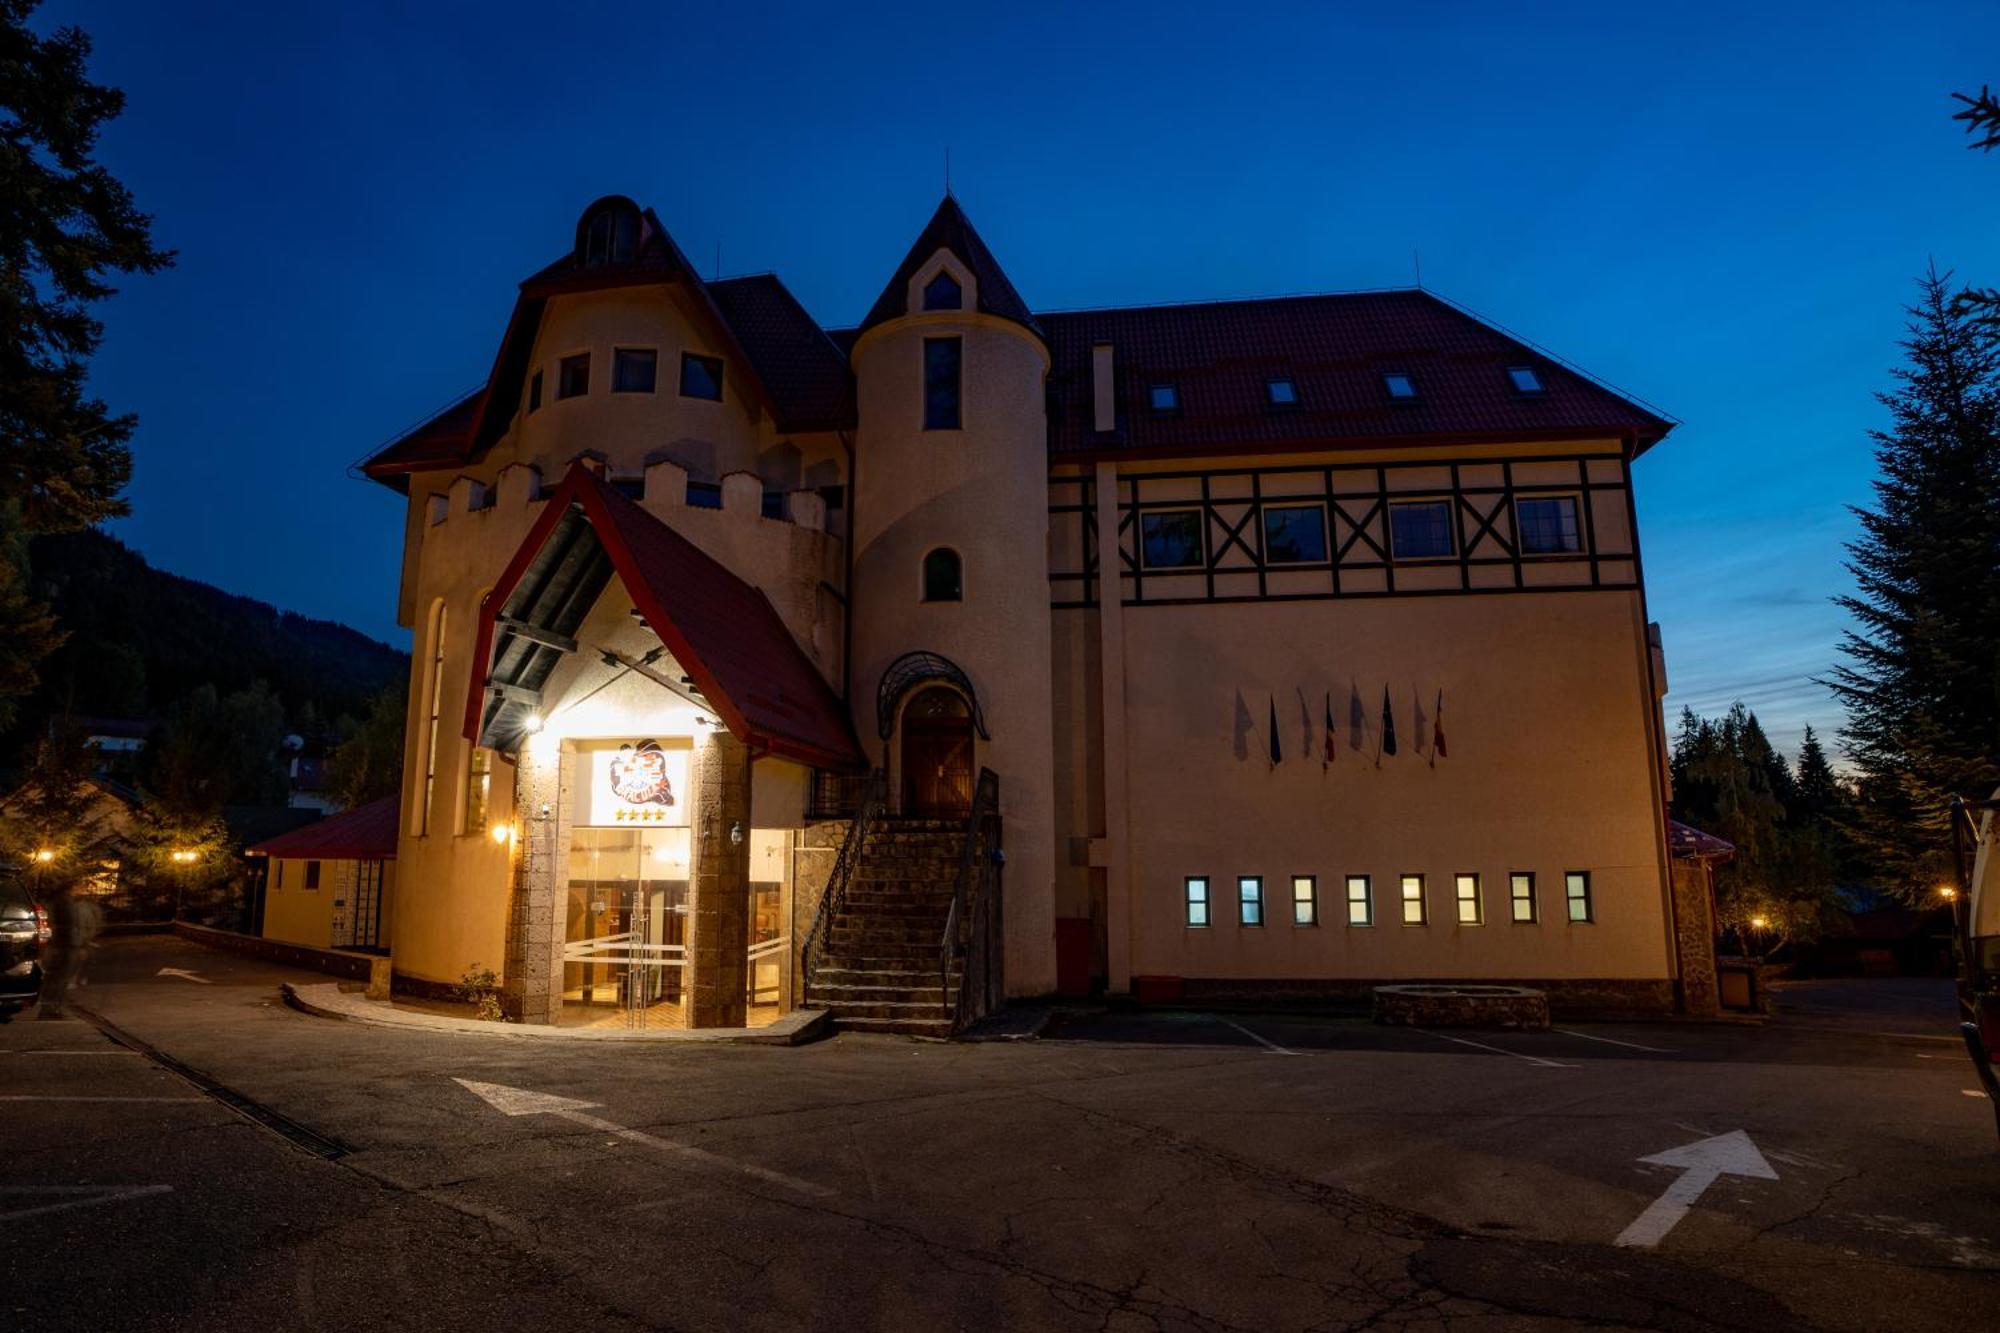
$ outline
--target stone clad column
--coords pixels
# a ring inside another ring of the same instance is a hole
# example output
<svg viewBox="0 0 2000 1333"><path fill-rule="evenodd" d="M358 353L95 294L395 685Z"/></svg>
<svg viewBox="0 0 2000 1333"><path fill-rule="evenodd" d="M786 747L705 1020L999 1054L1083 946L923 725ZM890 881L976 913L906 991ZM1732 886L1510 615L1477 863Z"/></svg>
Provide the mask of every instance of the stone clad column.
<svg viewBox="0 0 2000 1333"><path fill-rule="evenodd" d="M509 1017L523 1023L556 1024L560 1012L562 991L562 953L565 925L563 886L558 884L560 754L552 746L540 747L530 738L517 755L515 777L514 828L502 995L503 1006Z"/></svg>
<svg viewBox="0 0 2000 1333"><path fill-rule="evenodd" d="M692 873L687 950L687 1022L693 1028L744 1026L746 1016L749 866L751 817L750 757L746 745L719 726L697 742L692 761ZM740 838L732 842L731 829L740 830Z"/></svg>

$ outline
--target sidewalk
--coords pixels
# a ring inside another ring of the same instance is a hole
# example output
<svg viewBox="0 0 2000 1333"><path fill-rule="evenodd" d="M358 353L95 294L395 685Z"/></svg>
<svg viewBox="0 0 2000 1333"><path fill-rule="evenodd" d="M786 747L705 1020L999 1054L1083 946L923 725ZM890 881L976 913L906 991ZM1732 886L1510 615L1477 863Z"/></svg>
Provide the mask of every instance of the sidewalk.
<svg viewBox="0 0 2000 1333"><path fill-rule="evenodd" d="M795 1046L825 1035L827 1011L812 1009L796 1010L763 1027L635 1030L615 1028L569 1028L458 1018L424 1011L342 990L337 983L285 983L281 987L288 1003L306 1013L330 1019L433 1033L461 1033L492 1038L591 1042L684 1043L724 1043Z"/></svg>

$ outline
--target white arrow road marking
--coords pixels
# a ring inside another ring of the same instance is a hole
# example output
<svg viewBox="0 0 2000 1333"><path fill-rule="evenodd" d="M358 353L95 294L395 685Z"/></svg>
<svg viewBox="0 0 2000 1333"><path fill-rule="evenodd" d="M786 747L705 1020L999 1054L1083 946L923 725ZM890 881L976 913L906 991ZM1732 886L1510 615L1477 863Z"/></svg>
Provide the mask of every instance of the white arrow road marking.
<svg viewBox="0 0 2000 1333"><path fill-rule="evenodd" d="M60 1201L0 1212L0 1223L54 1212L171 1192L172 1186L162 1184L145 1186L0 1186L0 1201L10 1196L57 1197Z"/></svg>
<svg viewBox="0 0 2000 1333"><path fill-rule="evenodd" d="M178 977L201 984L213 984L207 979L202 977L191 971L175 968L162 968L155 975L160 976L171 976Z"/></svg>
<svg viewBox="0 0 2000 1333"><path fill-rule="evenodd" d="M505 1115L516 1116L544 1114L557 1116L642 1146L687 1157L808 1194L830 1197L834 1191L785 1174L734 1160L691 1145L674 1142L587 1113L601 1103L455 1077L454 1081Z"/></svg>
<svg viewBox="0 0 2000 1333"><path fill-rule="evenodd" d="M1683 1173L1637 1218L1613 1242L1618 1247L1651 1247L1657 1245L1719 1176L1729 1174L1776 1181L1779 1177L1745 1132L1737 1130L1638 1159L1641 1163L1679 1168Z"/></svg>

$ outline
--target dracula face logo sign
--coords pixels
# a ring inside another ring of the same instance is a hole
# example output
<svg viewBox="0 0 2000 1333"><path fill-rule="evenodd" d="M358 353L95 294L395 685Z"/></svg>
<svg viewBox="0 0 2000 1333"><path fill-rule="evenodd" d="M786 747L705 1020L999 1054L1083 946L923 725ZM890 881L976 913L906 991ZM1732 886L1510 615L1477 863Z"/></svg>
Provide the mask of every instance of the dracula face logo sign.
<svg viewBox="0 0 2000 1333"><path fill-rule="evenodd" d="M609 762L610 787L621 800L633 805L673 806L675 799L666 770L666 755L654 741L646 740L635 746L626 743Z"/></svg>

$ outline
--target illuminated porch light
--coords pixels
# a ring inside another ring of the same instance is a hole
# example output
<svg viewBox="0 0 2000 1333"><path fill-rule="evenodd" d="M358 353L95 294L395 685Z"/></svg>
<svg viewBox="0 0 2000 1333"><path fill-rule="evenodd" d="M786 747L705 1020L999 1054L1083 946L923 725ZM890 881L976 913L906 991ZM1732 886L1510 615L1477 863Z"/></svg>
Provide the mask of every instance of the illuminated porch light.
<svg viewBox="0 0 2000 1333"><path fill-rule="evenodd" d="M496 844L505 845L511 841L513 834L512 825L501 823L493 825L490 831L490 836Z"/></svg>
<svg viewBox="0 0 2000 1333"><path fill-rule="evenodd" d="M530 735L541 732L545 724L544 719L540 713L529 713L523 722L523 730Z"/></svg>
<svg viewBox="0 0 2000 1333"><path fill-rule="evenodd" d="M1940 896L1944 901L1949 902L1955 900L1957 893L1956 887L1948 884L1940 886L1938 891Z"/></svg>

